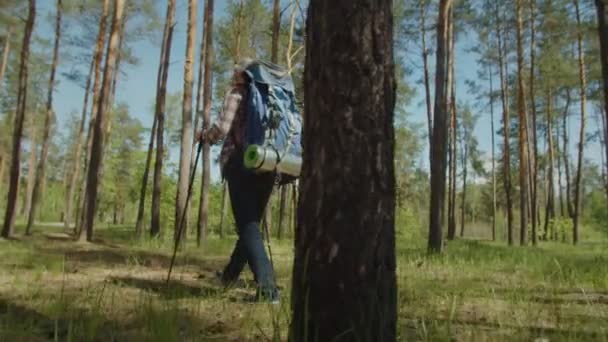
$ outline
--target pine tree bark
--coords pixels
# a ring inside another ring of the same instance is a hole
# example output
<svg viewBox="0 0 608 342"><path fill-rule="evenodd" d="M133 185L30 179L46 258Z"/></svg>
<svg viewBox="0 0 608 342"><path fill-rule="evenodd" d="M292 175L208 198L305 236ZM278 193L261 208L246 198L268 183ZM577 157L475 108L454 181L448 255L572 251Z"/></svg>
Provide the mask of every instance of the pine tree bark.
<svg viewBox="0 0 608 342"><path fill-rule="evenodd" d="M566 109L562 116L562 131L563 145L562 152L565 174L566 190L565 199L565 203L568 215L571 220L574 216L574 209L572 205L571 196L572 192L571 185L571 180L572 180L570 171L569 150L569 146L568 121L569 113L568 109L571 100L570 89L566 88Z"/></svg>
<svg viewBox="0 0 608 342"><path fill-rule="evenodd" d="M488 64L488 72L490 87L490 103L491 125L491 146L492 182L492 240L496 242L496 218L497 208L496 193L497 195L495 164L495 135L494 112L493 80L492 69L491 64Z"/></svg>
<svg viewBox="0 0 608 342"><path fill-rule="evenodd" d="M499 2L496 2L496 31L498 43L498 49L499 69L501 88L501 98L503 117L503 167L504 189L506 195L507 207L507 236L509 245L513 245L514 241L513 232L513 211L511 169L510 146L510 118L508 98L507 93L508 93L505 66L505 43L502 36L503 34L502 20L500 15Z"/></svg>
<svg viewBox="0 0 608 342"><path fill-rule="evenodd" d="M153 119L153 123L150 134L150 137L144 170L140 192L139 202L138 206L138 210L135 229L136 237L139 238L142 236L144 228L144 220L145 208L146 196L148 185L149 174L151 161L154 148L154 143L156 135L158 119L156 114ZM157 84L158 86L158 79ZM161 58L162 61L162 55Z"/></svg>
<svg viewBox="0 0 608 342"><path fill-rule="evenodd" d="M179 225L182 223L182 215L187 215L186 208L187 204L186 202L188 193L191 158L192 124L192 103L193 81L193 71L196 34L196 30L197 0L189 0L188 13L186 51L184 67L184 80L183 91L181 140L179 172L176 196L175 223L175 229L174 240L177 240L179 230L182 230L180 244L184 243L186 239L188 228L188 223L184 220L183 227Z"/></svg>
<svg viewBox="0 0 608 342"><path fill-rule="evenodd" d="M159 63L157 70L156 95L156 104L152 128L150 134L150 139L149 141L145 167L141 185L135 231L137 237L139 238L143 235L145 207L146 197L150 167L152 158L154 151L154 143L157 136L159 118L158 111L158 100L164 73L166 48L169 30L166 24L162 35ZM152 203L152 208L156 204L153 198Z"/></svg>
<svg viewBox="0 0 608 342"><path fill-rule="evenodd" d="M517 76L518 80L517 95L517 104L519 120L519 172L520 194L520 245L527 245L528 231L528 192L529 188L528 181L528 153L527 118L527 114L525 106L525 94L523 74L523 32L522 9L522 0L516 0L517 24Z"/></svg>
<svg viewBox="0 0 608 342"><path fill-rule="evenodd" d="M99 95L101 84L101 71L103 58L107 27L107 21L109 9L109 0L104 0L102 7L102 13L100 19L95 55L95 60L93 90L93 98L89 125L87 134L85 155L84 159L85 163L82 182L82 186L80 190L80 200L77 217L78 237L80 241L86 241L86 232L84 228L84 218L87 211L86 204L87 190L86 186L88 169L90 163L93 134L94 128L96 124L99 99Z"/></svg>
<svg viewBox="0 0 608 342"><path fill-rule="evenodd" d="M30 152L28 160L28 168L27 183L26 192L23 200L23 204L21 208L21 215L27 217L27 214L30 212L33 194L34 185L36 176L36 165L38 149L38 137L39 133L36 124L37 124L34 116L31 120L29 129L30 141Z"/></svg>
<svg viewBox="0 0 608 342"><path fill-rule="evenodd" d="M428 52L426 40L427 33L426 30L426 18L427 0L421 0L419 4L420 6L421 34L422 49L422 53L424 76L425 98L427 113L428 134L429 142L429 151L432 151L432 142L433 120L433 116L431 104L430 82L428 62ZM430 155L430 160L432 160L432 155Z"/></svg>
<svg viewBox="0 0 608 342"><path fill-rule="evenodd" d="M530 219L532 224L532 243L535 247L537 244L538 208L538 149L537 126L537 118L535 86L536 48L535 44L536 38L536 7L535 0L529 0L530 12L530 27L531 31L530 52L530 94L532 121L533 160L533 166L531 174L532 187L531 196L531 211L532 215Z"/></svg>
<svg viewBox="0 0 608 342"><path fill-rule="evenodd" d="M598 114L601 123L598 128L600 137L600 144L602 148L602 152L608 151L608 121L605 115L604 110L601 110ZM606 158L602 158L602 173L604 181L604 185L606 194L607 204L608 206L608 157ZM2 178L2 171L0 171L0 181ZM602 153L602 157L604 154Z"/></svg>
<svg viewBox="0 0 608 342"><path fill-rule="evenodd" d="M557 159L558 181L558 185L560 208L560 217L562 218L566 217L566 211L564 203L563 186L562 180L563 176L561 164L561 160L560 155L561 157L560 145L561 127L558 123L556 126L556 133L557 141L555 145Z"/></svg>
<svg viewBox="0 0 608 342"><path fill-rule="evenodd" d="M278 61L279 34L280 32L280 0L274 0L273 3L272 37L271 48L271 62L276 64Z"/></svg>
<svg viewBox="0 0 608 342"><path fill-rule="evenodd" d="M453 240L456 235L456 210L457 156L456 138L457 130L456 105L455 101L454 62L454 56L455 52L454 48L455 42L454 27L453 8L450 8L447 19L448 23L448 40L449 47L447 51L448 66L447 89L448 106L447 110L450 114L450 140L448 150L450 155L449 160L449 176L448 203L448 239Z"/></svg>
<svg viewBox="0 0 608 342"><path fill-rule="evenodd" d="M101 169L105 140L105 130L108 111L112 80L112 74L115 66L119 41L119 27L123 15L125 0L115 0L114 11L110 32L110 37L107 49L102 86L100 90L97 112L97 117L95 123L92 142L90 160L87 170L86 197L85 208L86 210L83 230L86 229L86 241L92 241L96 214L97 210L97 197L99 185L101 178Z"/></svg>
<svg viewBox="0 0 608 342"><path fill-rule="evenodd" d="M204 56L205 60L203 89L204 93L203 102L203 126L206 130L211 124L212 89L214 54L213 46L214 4L214 0L207 0L205 10L205 43ZM197 224L197 243L200 247L201 242L205 240L208 231L209 192L211 183L210 178L210 171L211 163L209 143L205 142L202 149L203 157L202 165L203 166L200 203L199 208L199 218Z"/></svg>
<svg viewBox="0 0 608 342"><path fill-rule="evenodd" d="M277 232L277 236L279 240L283 238L285 233L285 227L288 222L287 217L288 207L287 209L287 204L289 197L289 190L288 185L282 185L281 188L280 194L279 217L278 228Z"/></svg>
<svg viewBox="0 0 608 342"><path fill-rule="evenodd" d="M577 244L579 240L580 220L582 209L582 193L583 189L581 184L585 138L586 115L587 99L586 93L587 87L585 56L583 42L583 36L579 4L579 0L573 0L576 12L577 26L577 37L580 90L581 118L580 123L580 129L578 149L578 162L575 187L574 215L573 220L573 244Z"/></svg>
<svg viewBox="0 0 608 342"><path fill-rule="evenodd" d="M68 185L65 208L64 225L65 230L69 232L73 213L73 208L74 198L78 181L80 177L81 161L82 147L89 99L92 76L94 69L95 61L95 57L92 57L90 66L85 86L85 90L84 101L79 128L76 140L74 154L74 161Z"/></svg>
<svg viewBox="0 0 608 342"><path fill-rule="evenodd" d="M50 141L51 128L54 119L53 104L53 95L55 82L55 78L59 57L59 48L61 33L62 0L57 0L57 10L55 32L55 39L52 63L47 96L42 144L40 157L38 162L35 181L32 196L32 202L28 217L26 229L26 235L30 235L36 216L41 194L43 191L43 186L46 175L46 165L48 156Z"/></svg>
<svg viewBox="0 0 608 342"><path fill-rule="evenodd" d="M462 159L463 181L463 185L461 201L461 219L460 223L461 225L460 236L464 237L466 206L466 200L467 180L468 162L469 148L468 141L470 132L467 131L465 125L463 125L463 138Z"/></svg>
<svg viewBox="0 0 608 342"><path fill-rule="evenodd" d="M430 216L429 236L428 247L431 252L441 252L442 248L442 219L445 202L446 160L447 130L447 92L446 76L448 65L446 57L446 53L450 46L448 38L448 19L452 4L452 0L441 0L440 3L437 27L437 39L435 85L436 83L434 111L433 138L432 151L433 159L431 165L431 183Z"/></svg>
<svg viewBox="0 0 608 342"><path fill-rule="evenodd" d="M0 63L0 90L2 88L5 73L7 65L8 65L8 60L10 52L10 43L12 32L12 27L9 27L6 35L4 39L4 45L2 55L2 60Z"/></svg>
<svg viewBox="0 0 608 342"><path fill-rule="evenodd" d="M158 237L161 233L160 210L162 186L162 174L164 155L164 127L167 85L170 62L171 50L175 18L175 0L169 0L167 4L167 11L163 35L164 39L161 54L161 58L159 67L160 81L157 87L157 94L155 108L155 115L157 119L156 152L154 175L150 233L152 237Z"/></svg>
<svg viewBox="0 0 608 342"><path fill-rule="evenodd" d="M271 57L271 62L277 64L278 64L278 51L280 27L280 0L274 0L273 13L273 27ZM281 240L286 220L286 210L288 198L287 189L287 185L280 186L279 199L279 217L278 230L277 234L279 239ZM288 50L291 50L291 41L292 37L290 37L290 45ZM290 56L291 51L288 51L288 57L292 57ZM292 11L292 19L295 12ZM288 70L291 70L291 66L288 66ZM296 4L293 4L295 10Z"/></svg>
<svg viewBox="0 0 608 342"><path fill-rule="evenodd" d="M595 0L598 19L598 33L600 44L600 49L602 76L603 105L604 107L603 114L604 122L608 122L608 5L605 0ZM608 125L604 125L604 130L605 142L608 138ZM605 149L606 156L606 160L608 163L608 148Z"/></svg>
<svg viewBox="0 0 608 342"><path fill-rule="evenodd" d="M304 130L316 133L305 135L301 198L296 235L293 280L293 315L290 333L290 341L370 341L387 342L396 340L397 306L394 216L395 209L394 140L393 121L396 85L394 74L392 23L392 1L340 0L312 0L309 4L307 23ZM445 120L443 136L445 146Z"/></svg>
<svg viewBox="0 0 608 342"><path fill-rule="evenodd" d="M13 133L13 142L11 160L9 188L5 215L1 237L8 238L12 236L14 229L15 213L20 175L20 166L21 144L26 107L27 97L28 66L30 51L30 44L36 13L36 0L29 0L29 6L28 17L25 25L25 29L20 59L19 79L18 86L17 107L14 120Z"/></svg>
<svg viewBox="0 0 608 342"><path fill-rule="evenodd" d="M547 111L546 115L547 121L547 146L549 158L547 184L547 200L545 213L544 232L544 240L549 240L549 234L551 239L555 239L554 226L553 224L549 227L551 220L555 218L555 200L554 187L555 189L554 180L554 153L553 130L552 126L553 122L552 114L553 108L553 100L552 89L549 87L547 98ZM548 229L551 228L552 232L550 234Z"/></svg>

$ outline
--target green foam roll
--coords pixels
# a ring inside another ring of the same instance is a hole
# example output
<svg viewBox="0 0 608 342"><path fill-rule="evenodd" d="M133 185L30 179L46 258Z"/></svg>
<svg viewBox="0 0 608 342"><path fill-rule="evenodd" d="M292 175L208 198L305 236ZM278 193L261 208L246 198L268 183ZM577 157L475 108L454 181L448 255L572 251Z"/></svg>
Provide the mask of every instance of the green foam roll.
<svg viewBox="0 0 608 342"><path fill-rule="evenodd" d="M249 145L244 154L244 164L246 168L251 169L256 169L260 167L263 162L264 158L264 152L262 148L258 145Z"/></svg>
<svg viewBox="0 0 608 342"><path fill-rule="evenodd" d="M301 158L293 155L287 154L280 160L278 153L273 149L263 147L259 145L249 145L245 151L244 156L244 164L246 168L258 171L263 171L269 172L276 171L296 177L299 177L302 162Z"/></svg>

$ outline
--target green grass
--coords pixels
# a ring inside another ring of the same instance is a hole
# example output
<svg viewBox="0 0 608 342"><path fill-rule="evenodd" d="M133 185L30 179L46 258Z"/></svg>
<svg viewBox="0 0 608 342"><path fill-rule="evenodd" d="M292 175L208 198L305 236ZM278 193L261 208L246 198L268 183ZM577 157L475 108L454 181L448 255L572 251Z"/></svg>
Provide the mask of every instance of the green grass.
<svg viewBox="0 0 608 342"><path fill-rule="evenodd" d="M213 235L200 249L191 243L179 255L171 286L164 285L171 252L171 240L132 240L132 227L111 227L98 230L98 240L92 244L76 244L60 234L61 227L37 227L35 236L13 241L0 241L0 341L184 341L285 341L290 318L289 304L292 240L273 241L272 248L278 281L283 293L283 301L279 307L246 302L255 293L250 272L246 270L242 286L229 291L222 291L214 279L214 272L222 268L233 246L234 236L222 240ZM399 337L407 341L501 341L546 339L552 341L608 341L608 244L598 235L576 247L560 243L543 243L538 247L508 247L503 244L477 240L450 241L443 256L427 257L419 233L407 231L401 234L397 245L399 293ZM486 227L472 225L470 231L476 237L475 229L488 231Z"/></svg>

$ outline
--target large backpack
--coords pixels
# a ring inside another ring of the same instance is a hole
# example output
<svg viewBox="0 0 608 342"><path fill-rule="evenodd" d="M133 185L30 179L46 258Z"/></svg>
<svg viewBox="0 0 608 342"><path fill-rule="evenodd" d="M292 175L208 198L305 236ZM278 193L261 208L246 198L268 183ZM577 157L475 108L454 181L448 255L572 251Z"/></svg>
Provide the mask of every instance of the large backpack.
<svg viewBox="0 0 608 342"><path fill-rule="evenodd" d="M258 150L273 157L268 159L276 160L276 164L288 161L301 164L302 152L301 140L302 132L302 118L296 104L295 92L292 78L286 70L272 63L256 60L248 65L245 71L249 78L249 88L247 102L247 116L245 130L245 139L248 151ZM300 174L287 174L276 167L269 168L251 164L251 160L247 161L247 151L244 162L249 168L256 169L260 172L277 172L280 176L282 183L294 180Z"/></svg>

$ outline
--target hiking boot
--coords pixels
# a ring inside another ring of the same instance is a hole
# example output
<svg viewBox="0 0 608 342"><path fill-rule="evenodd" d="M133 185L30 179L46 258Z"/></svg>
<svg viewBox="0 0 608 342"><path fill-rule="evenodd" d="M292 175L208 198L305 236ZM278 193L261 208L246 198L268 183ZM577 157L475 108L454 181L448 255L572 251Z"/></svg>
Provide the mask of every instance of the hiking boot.
<svg viewBox="0 0 608 342"><path fill-rule="evenodd" d="M269 303L270 304L275 305L279 305L280 303L280 295L278 289L274 288L275 289L266 289L258 288L256 292L255 298L255 302Z"/></svg>

